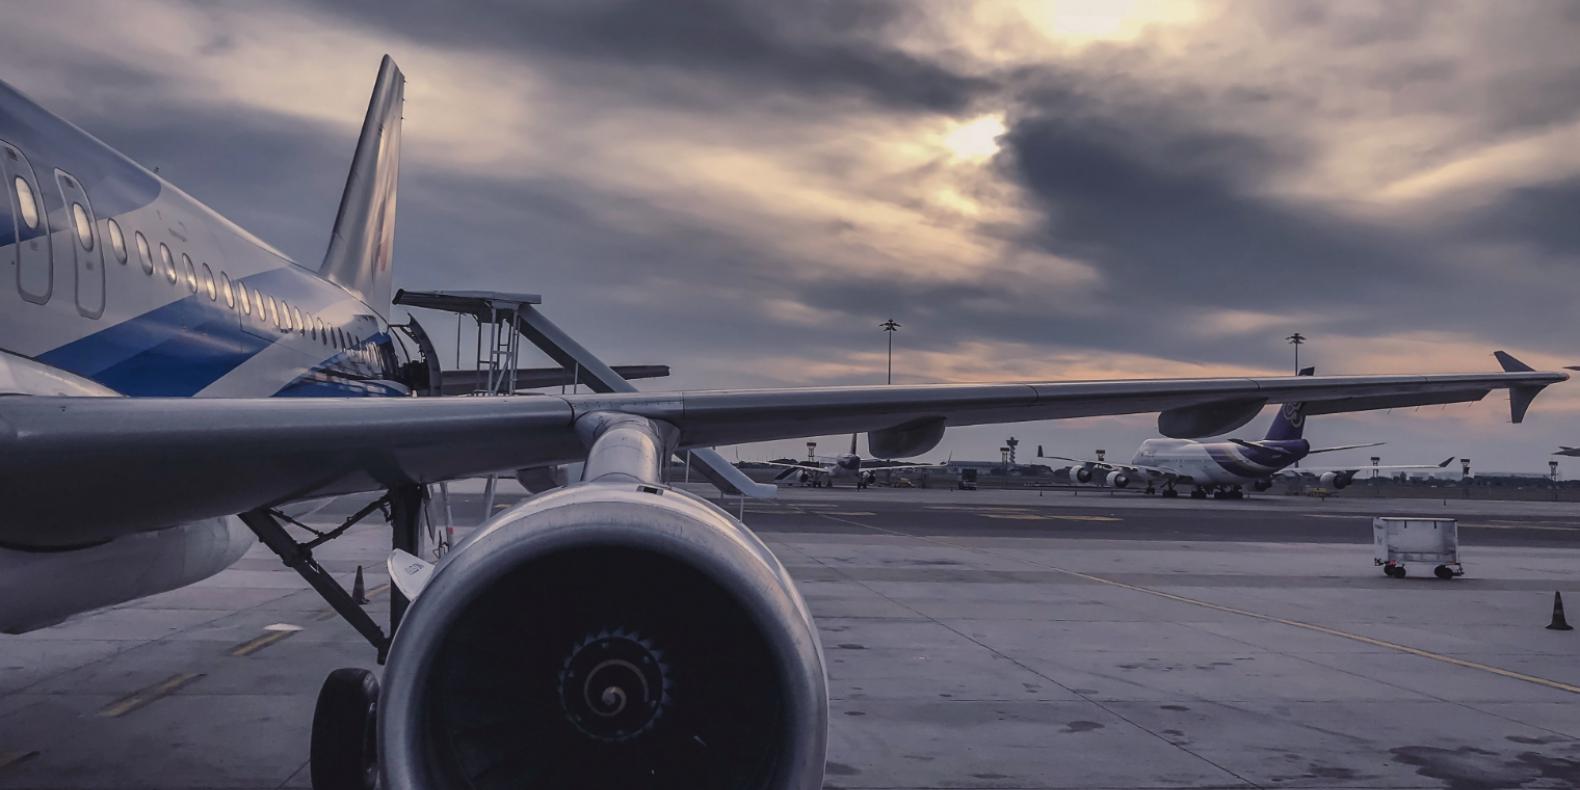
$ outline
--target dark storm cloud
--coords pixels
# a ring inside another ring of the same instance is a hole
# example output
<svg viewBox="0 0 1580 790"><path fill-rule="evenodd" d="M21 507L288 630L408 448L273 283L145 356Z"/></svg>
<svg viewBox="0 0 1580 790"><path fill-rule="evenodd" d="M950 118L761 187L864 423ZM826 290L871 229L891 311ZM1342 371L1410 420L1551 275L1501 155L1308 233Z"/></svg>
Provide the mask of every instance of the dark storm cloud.
<svg viewBox="0 0 1580 790"><path fill-rule="evenodd" d="M889 45L883 36L922 8L899 0L829 0L789 3L768 1L696 0L657 3L652 0L560 0L476 2L461 6L419 1L370 4L329 4L325 9L354 16L355 21L427 40L446 41L467 47L488 46L553 69L561 79L580 80L577 70L616 64L633 86L669 90L664 80L677 75L702 80L717 96L688 95L708 103L783 94L801 97L859 96L879 105L949 113L961 111L994 86L989 80L909 55ZM601 69L594 79L610 77Z"/></svg>
<svg viewBox="0 0 1580 790"><path fill-rule="evenodd" d="M1516 189L1492 205L1475 210L1467 217L1462 218L1457 228L1461 239L1485 239L1526 244L1567 264L1566 277L1580 278L1580 178L1571 178L1551 184L1529 186Z"/></svg>

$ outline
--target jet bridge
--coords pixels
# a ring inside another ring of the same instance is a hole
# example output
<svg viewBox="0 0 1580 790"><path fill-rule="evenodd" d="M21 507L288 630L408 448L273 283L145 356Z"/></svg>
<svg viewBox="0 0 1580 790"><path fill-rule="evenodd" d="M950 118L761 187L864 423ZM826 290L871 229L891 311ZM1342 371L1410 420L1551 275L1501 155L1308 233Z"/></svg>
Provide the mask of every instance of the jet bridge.
<svg viewBox="0 0 1580 790"><path fill-rule="evenodd" d="M636 391L632 378L668 375L668 366L609 366L546 317L539 308L543 298L536 294L483 291L399 291L395 294L394 304L448 312L473 318L477 326L477 356L475 370L467 373L470 381L482 385L473 394L510 394L526 387L525 381L551 380L604 393ZM726 494L767 498L776 492L777 486L756 483L710 448L685 452L682 460ZM522 369L519 364L523 338L561 366L557 369ZM443 377L433 388L443 393L450 385ZM428 341L423 353L434 356L432 344ZM464 378L458 374L453 379L458 382ZM420 347L426 339L417 339Z"/></svg>

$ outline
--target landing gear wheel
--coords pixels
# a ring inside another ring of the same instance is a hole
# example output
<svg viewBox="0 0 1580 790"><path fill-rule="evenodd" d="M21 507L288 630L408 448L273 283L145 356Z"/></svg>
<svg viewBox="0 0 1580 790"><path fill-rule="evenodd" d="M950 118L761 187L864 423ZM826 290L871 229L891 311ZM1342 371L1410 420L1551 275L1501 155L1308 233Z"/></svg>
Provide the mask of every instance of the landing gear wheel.
<svg viewBox="0 0 1580 790"><path fill-rule="evenodd" d="M1193 489L1190 494L1190 498L1195 499L1206 499L1207 495L1205 491L1201 489Z"/></svg>
<svg viewBox="0 0 1580 790"><path fill-rule="evenodd" d="M1165 498L1177 498L1179 495L1177 490L1173 488L1166 488L1161 491L1161 496Z"/></svg>
<svg viewBox="0 0 1580 790"><path fill-rule="evenodd" d="M1455 575L1452 569L1445 565L1439 565L1433 570L1436 577L1443 580L1449 580L1453 579Z"/></svg>
<svg viewBox="0 0 1580 790"><path fill-rule="evenodd" d="M326 678L318 697L311 730L310 769L311 784L314 790L375 790L377 781L376 721L378 683L372 672L357 668L343 668L334 671Z"/></svg>

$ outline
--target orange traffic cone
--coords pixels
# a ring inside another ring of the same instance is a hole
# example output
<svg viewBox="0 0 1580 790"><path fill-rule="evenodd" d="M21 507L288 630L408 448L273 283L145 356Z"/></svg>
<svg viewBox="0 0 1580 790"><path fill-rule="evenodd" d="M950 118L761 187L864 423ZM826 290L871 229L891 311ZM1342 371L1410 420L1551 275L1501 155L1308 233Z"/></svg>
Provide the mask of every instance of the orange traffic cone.
<svg viewBox="0 0 1580 790"><path fill-rule="evenodd" d="M1564 631L1573 630L1566 620L1560 592L1555 591L1551 623L1545 627L1549 630L1559 630Z"/></svg>

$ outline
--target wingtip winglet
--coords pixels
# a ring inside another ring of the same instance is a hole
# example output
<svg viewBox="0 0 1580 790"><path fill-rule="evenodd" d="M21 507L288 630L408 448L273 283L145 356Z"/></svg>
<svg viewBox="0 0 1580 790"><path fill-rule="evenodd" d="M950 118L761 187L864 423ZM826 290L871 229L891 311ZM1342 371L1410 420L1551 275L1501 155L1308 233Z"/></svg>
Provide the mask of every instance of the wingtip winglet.
<svg viewBox="0 0 1580 790"><path fill-rule="evenodd" d="M1494 352L1494 356L1500 364L1505 372L1533 372L1534 369L1513 356L1502 350L1498 350Z"/></svg>
<svg viewBox="0 0 1580 790"><path fill-rule="evenodd" d="M1454 456L1451 455L1443 461L1436 465L1440 468L1445 468L1454 460Z"/></svg>

